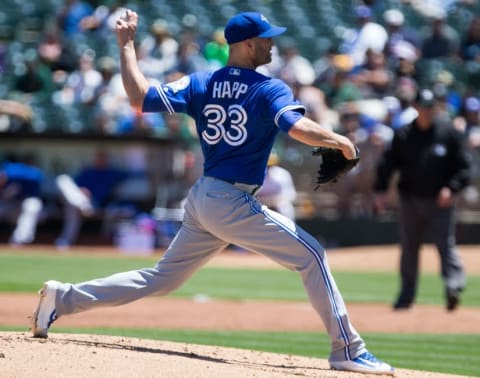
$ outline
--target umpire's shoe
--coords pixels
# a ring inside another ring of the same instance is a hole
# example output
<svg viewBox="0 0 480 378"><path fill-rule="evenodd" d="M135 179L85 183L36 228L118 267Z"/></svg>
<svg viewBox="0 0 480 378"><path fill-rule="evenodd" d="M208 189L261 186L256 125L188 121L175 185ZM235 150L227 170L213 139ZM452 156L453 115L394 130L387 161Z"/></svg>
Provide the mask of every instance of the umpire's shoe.
<svg viewBox="0 0 480 378"><path fill-rule="evenodd" d="M458 306L460 302L460 294L462 290L463 289L447 289L446 294L446 307L447 311L454 311Z"/></svg>
<svg viewBox="0 0 480 378"><path fill-rule="evenodd" d="M374 355L367 351L362 354L351 360L337 361L330 361L330 365L333 370L337 370L355 372L370 374L385 375L394 375L394 368L388 364L384 362L377 359Z"/></svg>
<svg viewBox="0 0 480 378"><path fill-rule="evenodd" d="M51 325L57 318L55 303L56 295L59 282L55 281L47 281L39 292L40 296L40 299L37 307L31 318L31 329L33 337L44 338L48 338L48 330Z"/></svg>

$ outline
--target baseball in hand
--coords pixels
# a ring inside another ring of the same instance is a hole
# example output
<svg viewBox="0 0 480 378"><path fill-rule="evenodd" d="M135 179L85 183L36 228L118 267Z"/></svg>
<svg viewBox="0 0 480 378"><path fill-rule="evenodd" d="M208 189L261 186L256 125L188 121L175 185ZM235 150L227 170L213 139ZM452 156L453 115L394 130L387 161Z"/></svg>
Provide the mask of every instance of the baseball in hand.
<svg viewBox="0 0 480 378"><path fill-rule="evenodd" d="M123 17L122 15L122 19L127 22L130 20L130 12L131 11L127 10L124 15Z"/></svg>

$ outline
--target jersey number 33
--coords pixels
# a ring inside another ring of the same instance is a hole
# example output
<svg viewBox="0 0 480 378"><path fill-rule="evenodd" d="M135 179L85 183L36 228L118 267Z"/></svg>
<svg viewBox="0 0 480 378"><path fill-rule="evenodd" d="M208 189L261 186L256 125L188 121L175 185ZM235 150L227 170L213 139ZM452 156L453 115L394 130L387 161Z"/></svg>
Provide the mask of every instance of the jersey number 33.
<svg viewBox="0 0 480 378"><path fill-rule="evenodd" d="M237 104L231 105L226 109L222 106L217 104L207 104L203 110L203 114L207 119L207 127L201 134L205 142L211 145L217 144L219 142L223 139L226 143L232 146L240 146L247 138L247 130L245 125L249 119L245 110L242 106ZM230 126L228 130L226 130L225 126L227 122Z"/></svg>

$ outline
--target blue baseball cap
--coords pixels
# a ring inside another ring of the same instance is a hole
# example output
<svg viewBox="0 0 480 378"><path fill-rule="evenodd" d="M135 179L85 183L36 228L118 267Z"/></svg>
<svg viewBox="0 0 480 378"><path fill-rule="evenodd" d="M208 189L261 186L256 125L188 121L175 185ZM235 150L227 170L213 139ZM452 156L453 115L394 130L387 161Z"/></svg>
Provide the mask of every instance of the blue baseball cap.
<svg viewBox="0 0 480 378"><path fill-rule="evenodd" d="M272 25L263 14L255 12L243 12L234 16L227 22L224 33L225 34L225 38L228 44L232 44L256 37L265 38L270 38L284 33L287 29L286 27L281 27Z"/></svg>
<svg viewBox="0 0 480 378"><path fill-rule="evenodd" d="M356 17L361 19L370 18L372 15L372 13L369 7L365 5L359 5L354 8L354 13Z"/></svg>

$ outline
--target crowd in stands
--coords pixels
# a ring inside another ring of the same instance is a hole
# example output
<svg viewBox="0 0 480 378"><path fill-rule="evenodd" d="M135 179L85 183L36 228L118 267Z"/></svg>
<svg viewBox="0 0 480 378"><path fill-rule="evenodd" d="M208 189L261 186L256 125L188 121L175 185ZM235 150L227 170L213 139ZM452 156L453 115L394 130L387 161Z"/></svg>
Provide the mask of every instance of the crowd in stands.
<svg viewBox="0 0 480 378"><path fill-rule="evenodd" d="M362 158L359 167L335 189L339 199L339 211L343 214L371 215L372 185L379 157L392 138L394 131L410 122L417 116L412 104L419 89L430 88L435 96L437 116L450 118L454 126L463 132L474 160L474 181L464 197L470 207L479 206L480 170L480 11L475 1L464 0L436 1L398 1L366 0L345 2L350 13L344 15L347 27L338 28L336 36L312 35L311 46L299 45L293 32L277 40L272 63L259 69L263 74L281 78L290 84L311 118L348 136L361 148ZM82 0L67 0L55 3L31 43L19 43L0 27L0 70L1 74L0 133L46 132L179 138L189 141L195 139L190 120L184 116L136 113L130 107L121 81L113 30L116 20L127 7L133 7L141 17L148 15L149 9L140 2L116 0L93 2ZM202 34L197 14L183 15L181 26L172 28L168 19L159 17L150 24L142 26L137 43L137 53L141 69L152 83L171 81L197 70L214 70L226 64L228 49L222 30L213 24L209 35ZM297 155L290 145L280 145L277 151L284 162L294 164ZM361 206L352 207L352 192L362 196ZM464 23L451 25L452 14L460 15ZM326 47L318 55L315 43L319 39ZM308 187L310 182L296 182L298 188ZM217 1L228 10L229 0ZM329 1L318 1L319 6L326 7Z"/></svg>

